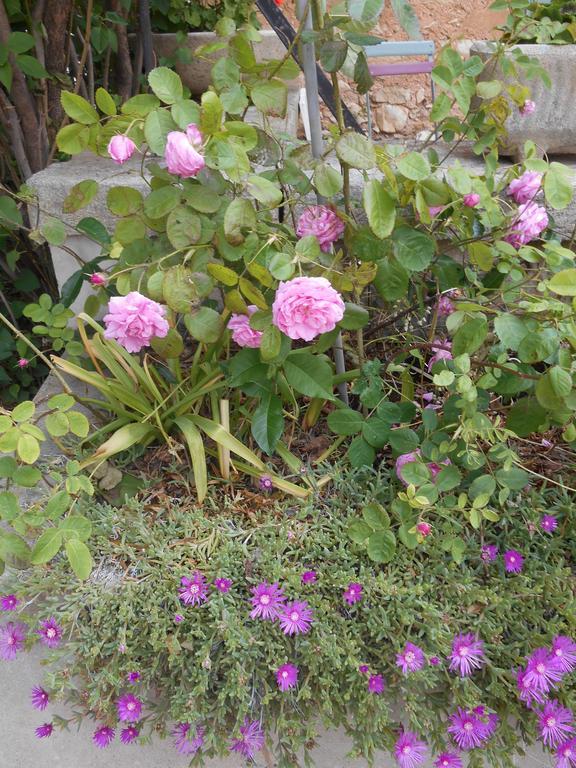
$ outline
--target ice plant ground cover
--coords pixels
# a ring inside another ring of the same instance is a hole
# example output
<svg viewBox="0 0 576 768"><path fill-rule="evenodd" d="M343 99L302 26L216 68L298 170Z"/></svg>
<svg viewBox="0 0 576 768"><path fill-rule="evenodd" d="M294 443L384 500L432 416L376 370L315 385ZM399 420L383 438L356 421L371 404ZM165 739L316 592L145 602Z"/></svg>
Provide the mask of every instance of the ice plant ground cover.
<svg viewBox="0 0 576 768"><path fill-rule="evenodd" d="M89 150L114 164L116 184L105 195L114 228L86 215L76 227L102 247L99 256L69 279L63 300L70 303L85 281L93 290L72 331L70 310L45 296L25 310L46 346L29 346L57 375L64 391L38 406L28 401L0 414L0 567L10 566L13 587L1 598L0 655L7 664L36 641L50 654L49 673L30 693L31 705L47 719L36 726L38 739L54 738L65 715L52 708L71 698L78 716L94 719L94 747L144 742L152 732L172 737L175 749L199 764L206 755L231 751L250 761L269 739L282 766L292 766L314 736L318 719L350 730L357 753L370 759L375 747L387 748L402 768L415 768L429 755L439 767L509 766L521 742L540 738L559 768L574 768L574 637L572 509L576 350L574 251L556 236L554 216L572 201L572 184L563 165L540 158L529 141L524 164L502 170L497 149L507 114L538 110L523 79L543 76L537 63L498 47L495 63L443 49L433 75L440 91L431 114L439 128L417 152L395 145L378 146L339 123L326 134L325 154L314 158L307 143L275 135L269 121L286 110L287 84L298 72L292 60L257 63L258 31L227 21L218 29L231 54L213 65L213 87L196 103L174 71L160 66L148 75L147 91L122 103L100 88L92 105L75 92L62 93L62 106L70 121L58 134L58 150L70 156ZM359 89L370 86L362 47L379 3L353 1L338 16L315 14L314 40L338 98L338 72L353 66ZM454 143L466 139L486 163L479 176L450 161ZM87 179L70 190L64 209L79 212L100 192L97 182ZM33 234L61 247L67 237L63 223L53 219ZM79 412L68 384L70 376L92 388ZM12 200L10 226L25 227L18 206L32 199L27 188ZM549 480L533 448L562 456ZM63 451L57 463L45 460L39 448L49 436ZM510 82L477 80L494 63ZM129 185L138 158L146 193ZM15 489L35 488L34 502L24 504ZM260 112L261 126L244 122L250 105ZM110 506L105 493L116 482L116 499L135 498ZM361 194L351 195L351 171L363 180ZM159 488L146 490L161 465Z"/></svg>
<svg viewBox="0 0 576 768"><path fill-rule="evenodd" d="M84 718L92 719L95 745L104 749L117 738L127 744L158 737L171 739L174 749L199 764L202 758L234 751L246 757L258 754L266 737L281 766L296 766L301 750L310 749L320 726L344 726L354 740L354 754L369 758L374 749L390 750L402 768L420 765L423 755L435 760L434 765L509 766L516 751L538 739L563 768L572 766L561 755L575 739L572 709L576 704L575 604L570 560L573 543L567 534L574 526L574 504L566 493L548 492L510 498L507 519L489 538L500 554L490 562L483 556L484 534L460 523L463 546L459 563L454 562L447 545L455 529L451 520L437 518L430 533L383 568L349 538L356 516L381 504L391 509L390 531L400 532L403 508L392 502L393 468L378 471L339 472L331 489L311 501L295 502L241 488L231 495L223 489L212 492L200 508L182 486L180 503L171 500L160 483L125 505L89 504L80 509L100 533L93 549L99 565L89 581L72 583L65 559L55 561L43 580L43 603L33 615L26 607L39 591L34 575L26 571L12 581L3 627L0 653L5 660L38 642L44 643L50 664L45 678L31 691L30 734L38 726L37 737L58 739L58 729ZM507 571L501 553L521 548L525 562L520 573ZM559 524L552 534L541 528L542 516L553 514ZM45 627L57 627L57 642L47 643ZM350 601L351 584L356 586L357 599Z"/></svg>

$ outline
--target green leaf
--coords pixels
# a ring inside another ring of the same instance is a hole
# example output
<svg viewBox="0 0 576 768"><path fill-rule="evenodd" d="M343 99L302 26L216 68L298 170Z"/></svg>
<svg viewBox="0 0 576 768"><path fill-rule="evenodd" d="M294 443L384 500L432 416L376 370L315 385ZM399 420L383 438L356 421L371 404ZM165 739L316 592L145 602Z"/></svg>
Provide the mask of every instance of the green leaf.
<svg viewBox="0 0 576 768"><path fill-rule="evenodd" d="M189 99L184 99L173 104L171 108L171 115L177 126L183 131L185 131L189 124L199 124L201 117L201 110L198 103Z"/></svg>
<svg viewBox="0 0 576 768"><path fill-rule="evenodd" d="M327 72L332 73L340 70L346 59L348 51L348 43L344 40L335 39L324 42L320 48L320 62L323 68Z"/></svg>
<svg viewBox="0 0 576 768"><path fill-rule="evenodd" d="M175 187L170 185L153 190L144 201L144 213L151 219L161 219L169 214L175 208L180 204L181 191Z"/></svg>
<svg viewBox="0 0 576 768"><path fill-rule="evenodd" d="M80 154L87 149L90 139L90 127L80 124L72 124L64 127L59 130L56 138L58 149L65 154L74 155Z"/></svg>
<svg viewBox="0 0 576 768"><path fill-rule="evenodd" d="M255 209L250 201L243 198L237 198L232 200L225 213L224 220L224 229L226 240L233 245L238 245L244 242L245 237L244 233L249 234L256 229L257 222Z"/></svg>
<svg viewBox="0 0 576 768"><path fill-rule="evenodd" d="M376 157L374 148L372 142L364 136L352 131L346 131L336 143L336 153L339 159L343 162L354 168L365 170L371 170L376 164ZM368 183L375 183L380 184L383 188L382 182L372 181Z"/></svg>
<svg viewBox="0 0 576 768"><path fill-rule="evenodd" d="M363 507L362 512L362 516L366 523L374 530L387 530L390 526L390 519L388 514L384 508L380 504L373 502Z"/></svg>
<svg viewBox="0 0 576 768"><path fill-rule="evenodd" d="M17 447L17 453L20 459L27 464L32 464L36 462L40 454L40 446L38 440L31 435L23 434L18 438Z"/></svg>
<svg viewBox="0 0 576 768"><path fill-rule="evenodd" d="M496 482L493 476L485 474L475 478L470 487L468 493L469 497L474 500L481 496L487 496L488 498L496 491Z"/></svg>
<svg viewBox="0 0 576 768"><path fill-rule="evenodd" d="M501 314L494 321L494 331L504 346L505 348L517 351L522 339L529 333L529 329L523 320L511 314Z"/></svg>
<svg viewBox="0 0 576 768"><path fill-rule="evenodd" d="M107 205L109 210L113 215L122 217L136 214L142 210L143 202L142 194L137 190L132 187L126 186L118 186L110 188L107 194Z"/></svg>
<svg viewBox="0 0 576 768"><path fill-rule="evenodd" d="M356 437L351 443L347 451L347 455L352 467L357 468L365 466L372 466L376 457L376 453L373 447L361 437Z"/></svg>
<svg viewBox="0 0 576 768"><path fill-rule="evenodd" d="M69 539L65 545L65 550L70 564L77 577L81 580L85 580L89 577L93 567L92 557L88 548L83 542L77 539Z"/></svg>
<svg viewBox="0 0 576 768"><path fill-rule="evenodd" d="M18 498L13 492L8 491L0 492L0 516L3 520L10 521L14 519L19 515L21 511Z"/></svg>
<svg viewBox="0 0 576 768"><path fill-rule="evenodd" d="M330 429L335 433L339 435L350 436L360 432L364 423L364 418L362 414L349 408L343 408L332 411L328 416L327 422Z"/></svg>
<svg viewBox="0 0 576 768"><path fill-rule="evenodd" d="M52 437L62 437L69 433L69 424L67 415L63 413L53 413L47 415L45 421L45 425L48 432Z"/></svg>
<svg viewBox="0 0 576 768"><path fill-rule="evenodd" d="M27 543L19 536L13 533L0 529L0 555L3 561L9 560L13 556L24 561L28 561L30 553Z"/></svg>
<svg viewBox="0 0 576 768"><path fill-rule="evenodd" d="M343 187L343 178L341 173L327 162L321 162L315 167L313 179L314 185L320 195L324 197L329 198L341 192Z"/></svg>
<svg viewBox="0 0 576 768"><path fill-rule="evenodd" d="M363 200L364 205L370 227L376 236L382 239L389 237L393 230L396 217L396 207L394 198L389 194L384 185L384 183L375 179L372 179L364 185Z"/></svg>
<svg viewBox="0 0 576 768"><path fill-rule="evenodd" d="M85 125L91 125L99 122L99 116L97 112L88 101L79 95L66 91L62 91L60 97L62 106L66 114L73 120L78 123Z"/></svg>
<svg viewBox="0 0 576 768"><path fill-rule="evenodd" d="M41 534L32 550L30 560L33 565L38 565L46 563L52 559L57 554L61 547L63 539L61 531L56 528L49 528Z"/></svg>
<svg viewBox="0 0 576 768"><path fill-rule="evenodd" d="M396 18L407 35L409 39L416 40L420 39L421 35L418 18L413 6L409 0L391 0L391 6Z"/></svg>
<svg viewBox="0 0 576 768"><path fill-rule="evenodd" d="M20 69L25 75L37 79L41 79L49 77L49 74L35 57L30 55L18 55L16 58L17 64Z"/></svg>
<svg viewBox="0 0 576 768"><path fill-rule="evenodd" d="M375 562L380 563L388 563L393 560L396 550L396 537L392 531L388 530L386 531L378 531L369 536L367 552L369 557Z"/></svg>
<svg viewBox="0 0 576 768"><path fill-rule="evenodd" d="M333 376L331 366L325 359L306 352L298 352L290 353L284 362L284 370L288 383L299 393L308 397L334 400L332 391L333 386L332 382Z"/></svg>
<svg viewBox="0 0 576 768"><path fill-rule="evenodd" d="M108 116L112 116L116 115L117 109L113 98L103 87L99 87L96 91L95 97L96 103L101 112Z"/></svg>
<svg viewBox="0 0 576 768"><path fill-rule="evenodd" d="M14 472L12 478L14 483L19 486L30 488L36 486L38 482L42 479L42 473L37 468L30 466L19 466Z"/></svg>
<svg viewBox="0 0 576 768"><path fill-rule="evenodd" d="M62 516L68 509L71 504L72 498L66 491L62 490L54 494L47 503L44 509L44 513L47 519L51 520L55 520Z"/></svg>
<svg viewBox="0 0 576 768"><path fill-rule="evenodd" d="M169 214L166 224L166 233L171 245L178 250L187 248L200 240L202 233L202 222L200 217L186 206L177 205Z"/></svg>
<svg viewBox="0 0 576 768"><path fill-rule="evenodd" d="M554 332L546 333L546 328L542 331L536 331L532 332L523 338L518 347L518 355L521 361L526 363L533 364L547 359L558 349L558 340Z"/></svg>
<svg viewBox="0 0 576 768"><path fill-rule="evenodd" d="M209 307L200 307L198 310L185 316L184 321L187 329L193 338L203 343L209 344L216 342L219 338L223 330L223 322L219 313L215 310Z"/></svg>
<svg viewBox="0 0 576 768"><path fill-rule="evenodd" d="M458 329L454 335L452 347L452 352L454 357L461 355L465 353L472 354L478 350L484 342L488 334L488 324L485 318L481 317L474 317L466 320Z"/></svg>
<svg viewBox="0 0 576 768"><path fill-rule="evenodd" d="M181 80L177 73L167 67L159 67L149 72L148 81L152 91L160 100L166 104L173 104L179 101L183 98L183 88Z"/></svg>
<svg viewBox="0 0 576 768"><path fill-rule="evenodd" d="M127 100L121 107L122 114L144 118L151 112L160 106L160 102L157 97L151 94L139 94Z"/></svg>
<svg viewBox="0 0 576 768"><path fill-rule="evenodd" d="M547 203L554 209L559 210L566 208L572 200L573 196L573 190L572 177L568 168L563 164L556 162L551 162L544 178L544 190Z"/></svg>
<svg viewBox="0 0 576 768"><path fill-rule="evenodd" d="M200 127L203 134L211 135L220 131L224 112L222 104L217 94L212 91L204 92L201 98L202 111L201 114Z"/></svg>
<svg viewBox="0 0 576 768"><path fill-rule="evenodd" d="M391 431L390 442L391 446L397 453L402 454L413 452L418 447L420 442L417 433L411 429L403 427Z"/></svg>
<svg viewBox="0 0 576 768"><path fill-rule="evenodd" d="M429 161L422 154L415 152L411 152L402 156L398 159L396 164L399 172L408 179L415 181L421 181L427 178L431 173L431 169Z"/></svg>
<svg viewBox="0 0 576 768"><path fill-rule="evenodd" d="M99 184L94 180L84 180L73 186L63 202L63 213L73 213L88 205L97 194L99 190Z"/></svg>
<svg viewBox="0 0 576 768"><path fill-rule="evenodd" d="M157 155L162 156L165 150L167 134L178 129L171 116L166 110L160 109L155 109L147 114L144 125L144 136L152 152Z"/></svg>
<svg viewBox="0 0 576 768"><path fill-rule="evenodd" d="M555 293L562 296L576 296L576 268L569 268L554 274L547 284L550 290Z"/></svg>
<svg viewBox="0 0 576 768"><path fill-rule="evenodd" d="M216 213L220 208L222 201L221 197L217 193L212 191L203 185L196 183L185 188L184 193L186 201L190 206L201 213Z"/></svg>
<svg viewBox="0 0 576 768"><path fill-rule="evenodd" d="M342 319L339 324L341 327L347 330L357 330L366 326L369 321L369 312L365 307L349 302L345 302L345 311Z"/></svg>
<svg viewBox="0 0 576 768"><path fill-rule="evenodd" d="M59 530L62 532L64 540L77 539L81 541L86 541L90 536L92 532L92 524L90 520L81 515L70 515L62 520L59 526Z"/></svg>
<svg viewBox="0 0 576 768"><path fill-rule="evenodd" d="M18 227L22 226L23 222L22 215L16 202L10 197L4 195L0 197L0 223L4 224L5 223Z"/></svg>
<svg viewBox="0 0 576 768"><path fill-rule="evenodd" d="M265 329L261 338L260 349L261 356L264 361L271 361L278 357L282 349L282 334L276 326L270 324Z"/></svg>
<svg viewBox="0 0 576 768"><path fill-rule="evenodd" d="M409 277L409 272L395 259L383 259L377 262L378 266L377 272L373 282L374 286L380 295L387 301L397 301L403 298L408 293Z"/></svg>
<svg viewBox="0 0 576 768"><path fill-rule="evenodd" d="M67 234L65 226L62 222L51 217L46 217L43 222L40 228L40 231L43 236L50 245L60 246L63 245L67 238Z"/></svg>
<svg viewBox="0 0 576 768"><path fill-rule="evenodd" d="M8 478L12 477L18 466L14 458L10 456L2 456L0 459L0 478Z"/></svg>
<svg viewBox="0 0 576 768"><path fill-rule="evenodd" d="M281 80L276 77L271 79L258 81L253 87L251 91L251 97L254 104L261 113L281 118L285 117L287 109L288 89L286 84Z"/></svg>
<svg viewBox="0 0 576 768"><path fill-rule="evenodd" d="M511 408L508 413L506 421L506 428L511 430L516 433L519 437L526 437L533 432L537 432L546 422L546 411L538 402L536 398L526 397L517 401Z"/></svg>
<svg viewBox="0 0 576 768"><path fill-rule="evenodd" d="M377 21L384 7L384 0L348 0L347 7L349 15L353 20L363 22L364 25L370 26Z"/></svg>
<svg viewBox="0 0 576 768"><path fill-rule="evenodd" d="M434 239L425 233L405 226L400 226L394 232L392 236L394 243L394 251L397 261L406 269L412 271L424 271L431 263L435 254L436 245Z"/></svg>
<svg viewBox="0 0 576 768"><path fill-rule="evenodd" d="M347 534L352 541L358 544L362 545L373 532L372 528L365 522L359 519L355 519L350 522L347 529Z"/></svg>
<svg viewBox="0 0 576 768"><path fill-rule="evenodd" d="M8 49L13 53L18 54L24 53L32 49L35 44L34 37L26 32L14 31L9 34L7 45Z"/></svg>
<svg viewBox="0 0 576 768"><path fill-rule="evenodd" d="M476 84L476 92L479 97L486 100L493 99L501 93L502 89L502 82L498 80L493 80L489 81L481 81Z"/></svg>
<svg viewBox="0 0 576 768"><path fill-rule="evenodd" d="M90 425L86 416L82 413L78 411L71 411L67 414L70 431L78 437L83 438L87 437L90 429Z"/></svg>
<svg viewBox="0 0 576 768"><path fill-rule="evenodd" d="M232 87L238 83L240 79L240 68L231 58L223 57L218 59L211 69L212 78L212 82L218 91L227 88Z"/></svg>
<svg viewBox="0 0 576 768"><path fill-rule="evenodd" d="M271 393L267 393L262 398L259 404L253 413L251 428L252 435L260 448L270 456L274 453L276 446L284 431L284 421L282 407L282 403L279 397Z"/></svg>
<svg viewBox="0 0 576 768"><path fill-rule="evenodd" d="M271 257L268 263L268 269L270 273L275 279L283 281L289 280L294 273L295 267L293 263L293 257L285 253L275 253Z"/></svg>
<svg viewBox="0 0 576 768"><path fill-rule="evenodd" d="M197 427L186 416L180 416L175 419L175 423L182 432L186 440L192 464L197 495L199 503L203 502L206 496L208 488L208 483L206 457L202 436Z"/></svg>
<svg viewBox="0 0 576 768"><path fill-rule="evenodd" d="M246 186L250 195L267 207L271 208L275 208L282 202L283 196L282 190L273 182L261 176L255 175L250 175L246 181Z"/></svg>
<svg viewBox="0 0 576 768"><path fill-rule="evenodd" d="M24 401L15 407L12 412L12 418L15 422L20 423L30 420L34 416L36 408L34 402L30 401Z"/></svg>

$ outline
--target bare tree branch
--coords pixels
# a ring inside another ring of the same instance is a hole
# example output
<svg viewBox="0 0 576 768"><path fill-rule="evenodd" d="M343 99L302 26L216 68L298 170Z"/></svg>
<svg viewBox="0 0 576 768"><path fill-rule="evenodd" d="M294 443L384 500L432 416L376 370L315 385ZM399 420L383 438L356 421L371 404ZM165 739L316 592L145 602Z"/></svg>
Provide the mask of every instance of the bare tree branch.
<svg viewBox="0 0 576 768"><path fill-rule="evenodd" d="M116 57L115 76L115 87L122 101L127 100L133 93L132 88L133 70L129 46L127 24L116 24L115 29L118 41L118 49ZM117 14L123 18L127 18L127 12L124 8L121 0L110 0L110 10Z"/></svg>
<svg viewBox="0 0 576 768"><path fill-rule="evenodd" d="M48 38L46 48L46 70L55 77L48 84L48 109L49 131L50 140L52 141L64 117L64 113L60 101L60 95L62 88L62 79L66 77L69 52L69 24L74 0L50 0L46 5L43 19L45 28L48 32Z"/></svg>
<svg viewBox="0 0 576 768"><path fill-rule="evenodd" d="M21 176L24 180L28 178L33 174L26 154L22 132L15 107L10 102L1 88L0 90L0 106L3 118L5 118L5 126L10 137L11 149L19 169Z"/></svg>

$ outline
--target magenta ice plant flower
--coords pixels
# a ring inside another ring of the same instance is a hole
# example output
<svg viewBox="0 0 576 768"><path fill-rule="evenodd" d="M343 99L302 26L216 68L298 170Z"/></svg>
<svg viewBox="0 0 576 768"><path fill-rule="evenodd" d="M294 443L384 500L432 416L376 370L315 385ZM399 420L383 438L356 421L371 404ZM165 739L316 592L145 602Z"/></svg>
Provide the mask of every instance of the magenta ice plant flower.
<svg viewBox="0 0 576 768"><path fill-rule="evenodd" d="M423 668L425 661L424 653L420 647L410 642L407 642L402 652L396 655L396 665L401 668L404 675L407 675L411 672L415 672Z"/></svg>
<svg viewBox="0 0 576 768"><path fill-rule="evenodd" d="M522 571L524 559L521 553L516 550L509 550L504 553L504 560L505 570L510 573L519 573Z"/></svg>
<svg viewBox="0 0 576 768"><path fill-rule="evenodd" d="M141 678L141 673L137 671L133 671L127 674L127 681L131 684L135 684L139 682Z"/></svg>
<svg viewBox="0 0 576 768"><path fill-rule="evenodd" d="M184 616L180 614L175 614L174 617L174 621L177 625L178 624L184 621Z"/></svg>
<svg viewBox="0 0 576 768"><path fill-rule="evenodd" d="M384 691L385 685L384 677L380 674L374 674L369 677L367 686L370 693L380 694Z"/></svg>
<svg viewBox="0 0 576 768"><path fill-rule="evenodd" d="M125 296L112 297L108 304L108 313L104 316L103 321L106 327L104 333L105 338L115 340L130 353L137 353L150 345L153 338L164 338L168 334L169 324L165 318L166 308L162 305L144 296L136 291L132 291Z"/></svg>
<svg viewBox="0 0 576 768"><path fill-rule="evenodd" d="M278 618L280 612L283 608L286 600L282 589L277 582L271 584L263 582L251 589L253 597L251 599L253 609L250 614L250 618L259 618L265 620L274 620Z"/></svg>
<svg viewBox="0 0 576 768"><path fill-rule="evenodd" d="M181 586L179 589L179 598L183 604L195 606L202 604L208 599L208 586L204 576L201 572L196 571L191 578L181 577Z"/></svg>
<svg viewBox="0 0 576 768"><path fill-rule="evenodd" d="M1 610L6 612L15 610L21 602L14 594L11 594L0 597L0 606Z"/></svg>
<svg viewBox="0 0 576 768"><path fill-rule="evenodd" d="M404 731L397 740L394 747L394 753L397 761L400 768L415 768L423 763L426 759L427 749L425 742L421 741L415 733L410 731Z"/></svg>
<svg viewBox="0 0 576 768"><path fill-rule="evenodd" d="M215 579L214 584L215 588L220 592L224 594L230 591L232 584L232 580L225 578L222 577Z"/></svg>
<svg viewBox="0 0 576 768"><path fill-rule="evenodd" d="M461 634L455 637L453 641L449 667L451 671L457 671L461 677L469 676L476 670L481 668L486 662L484 651L483 641L472 634Z"/></svg>
<svg viewBox="0 0 576 768"><path fill-rule="evenodd" d="M556 687L564 675L562 665L557 656L553 655L547 648L538 648L528 657L524 679L525 687L528 687L534 691L546 696L550 690Z"/></svg>
<svg viewBox="0 0 576 768"><path fill-rule="evenodd" d="M296 229L297 237L314 236L317 240L322 251L328 252L334 242L340 238L344 232L345 226L343 221L331 207L324 205L315 205L307 207L299 218Z"/></svg>
<svg viewBox="0 0 576 768"><path fill-rule="evenodd" d="M186 131L172 131L167 134L166 145L164 154L168 171L172 174L185 178L195 177L205 166L205 159L199 151L202 147L202 135L195 124L189 124Z"/></svg>
<svg viewBox="0 0 576 768"><path fill-rule="evenodd" d="M26 626L21 623L8 622L0 628L0 658L7 661L14 660L18 652L24 647L24 643L26 636Z"/></svg>
<svg viewBox="0 0 576 768"><path fill-rule="evenodd" d="M537 704L543 704L545 699L544 696L531 679L527 679L525 670L521 668L518 669L516 678L518 691L520 700L528 707L532 708Z"/></svg>
<svg viewBox="0 0 576 768"><path fill-rule="evenodd" d="M437 656L431 656L429 660L430 665L435 666L436 666L440 665L441 661L439 657Z"/></svg>
<svg viewBox="0 0 576 768"><path fill-rule="evenodd" d="M133 694L123 694L117 701L117 709L119 720L123 722L136 722L141 718L143 704L141 700Z"/></svg>
<svg viewBox="0 0 576 768"><path fill-rule="evenodd" d="M551 655L557 659L559 666L565 674L570 673L576 668L576 644L570 637L561 635L554 637L551 648Z"/></svg>
<svg viewBox="0 0 576 768"><path fill-rule="evenodd" d="M443 752L438 755L433 764L435 768L463 768L463 764L461 758L456 753L452 752Z"/></svg>
<svg viewBox="0 0 576 768"><path fill-rule="evenodd" d="M195 755L202 748L204 741L204 729L201 725L195 728L189 723L185 722L181 722L177 724L172 732L174 739L174 745L177 751L181 754L189 756Z"/></svg>
<svg viewBox="0 0 576 768"><path fill-rule="evenodd" d="M139 730L133 725L129 725L121 730L120 737L120 741L124 744L129 744L134 742L138 738L139 734Z"/></svg>
<svg viewBox="0 0 576 768"><path fill-rule="evenodd" d="M276 672L276 678L278 686L281 691L285 691L296 686L298 682L298 667L290 663L286 663L278 668Z"/></svg>
<svg viewBox="0 0 576 768"><path fill-rule="evenodd" d="M556 529L558 525L557 519L554 515L550 515L546 514L541 518L540 525L543 530L548 533L552 533Z"/></svg>
<svg viewBox="0 0 576 768"><path fill-rule="evenodd" d="M447 729L454 741L461 750L468 750L481 747L490 735L487 731L486 723L475 713L459 708L449 716L450 724Z"/></svg>
<svg viewBox="0 0 576 768"><path fill-rule="evenodd" d="M363 586L358 583L350 583L346 589L343 594L344 599L349 605L353 605L363 599Z"/></svg>
<svg viewBox="0 0 576 768"><path fill-rule="evenodd" d="M52 734L54 730L54 727L52 723L45 723L35 729L35 734L37 738L41 739L45 738L49 738Z"/></svg>
<svg viewBox="0 0 576 768"><path fill-rule="evenodd" d="M40 686L35 686L32 690L31 694L31 698L32 706L36 709L40 711L44 711L48 705L49 701L49 695L47 691Z"/></svg>
<svg viewBox="0 0 576 768"><path fill-rule="evenodd" d="M312 277L302 276L286 282L281 282L277 290L272 307L273 324L283 333L293 340L311 341L318 336L333 330L343 318L345 307L342 297L325 277Z"/></svg>
<svg viewBox="0 0 576 768"><path fill-rule="evenodd" d="M550 748L554 748L564 741L574 733L573 721L574 719L571 710L560 705L558 701L554 700L550 700L545 704L543 709L538 718L538 728L540 737L545 745Z"/></svg>
<svg viewBox="0 0 576 768"><path fill-rule="evenodd" d="M136 150L136 145L132 139L124 135L117 135L112 137L108 145L108 153L114 162L121 165L128 161L133 155Z"/></svg>
<svg viewBox="0 0 576 768"><path fill-rule="evenodd" d="M241 347L256 348L260 347L263 334L263 331L254 330L250 325L250 316L259 310L256 305L248 305L248 314L232 314L227 326L232 333L232 340Z"/></svg>
<svg viewBox="0 0 576 768"><path fill-rule="evenodd" d="M264 492L269 493L273 491L274 487L272 478L268 475L263 475L259 478L258 485L259 489Z"/></svg>
<svg viewBox="0 0 576 768"><path fill-rule="evenodd" d="M287 635L300 634L305 634L310 630L313 618L313 613L306 601L295 601L285 606L279 615L279 620L282 631Z"/></svg>
<svg viewBox="0 0 576 768"><path fill-rule="evenodd" d="M56 648L60 643L63 633L61 628L53 617L51 617L47 620L45 620L40 623L40 628L36 631L40 636L41 641L50 648Z"/></svg>
<svg viewBox="0 0 576 768"><path fill-rule="evenodd" d="M309 570L311 571L306 571L302 573L301 578L301 582L306 585L315 583L317 580L317 573L313 570Z"/></svg>
<svg viewBox="0 0 576 768"><path fill-rule="evenodd" d="M498 546L494 545L484 545L481 550L481 558L486 562L492 562L496 560L499 551Z"/></svg>
<svg viewBox="0 0 576 768"><path fill-rule="evenodd" d="M240 737L233 740L230 746L230 750L238 753L247 760L253 760L257 752L261 750L264 744L264 734L258 720L251 721L246 717L243 724L240 728Z"/></svg>
<svg viewBox="0 0 576 768"><path fill-rule="evenodd" d="M94 731L92 738L93 741L96 746L101 749L108 747L115 738L115 731L112 727L108 726L101 726Z"/></svg>
<svg viewBox="0 0 576 768"><path fill-rule="evenodd" d="M576 765L576 738L572 738L559 745L559 746L556 752L556 759L555 768L574 768Z"/></svg>
<svg viewBox="0 0 576 768"><path fill-rule="evenodd" d="M365 664L361 664L360 666L359 664L358 670L360 674L368 674L369 670L370 670L369 666Z"/></svg>

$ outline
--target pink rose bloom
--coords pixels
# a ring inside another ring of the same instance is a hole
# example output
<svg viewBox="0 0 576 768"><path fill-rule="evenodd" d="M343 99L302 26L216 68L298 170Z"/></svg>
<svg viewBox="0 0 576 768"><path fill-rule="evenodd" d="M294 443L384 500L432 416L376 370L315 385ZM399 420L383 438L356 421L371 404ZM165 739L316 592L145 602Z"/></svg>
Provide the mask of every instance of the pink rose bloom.
<svg viewBox="0 0 576 768"><path fill-rule="evenodd" d="M443 468L445 466L451 465L451 460L447 458L439 464L435 462L431 462L426 465L430 471L432 475L432 481L434 481L439 473Z"/></svg>
<svg viewBox="0 0 576 768"><path fill-rule="evenodd" d="M333 330L344 315L345 305L340 295L325 277L297 277L289 281L280 283L272 306L273 324L291 339L309 341L320 335Z"/></svg>
<svg viewBox="0 0 576 768"><path fill-rule="evenodd" d="M124 135L115 135L110 141L108 145L108 152L111 158L118 164L123 164L132 157L136 149L135 143L128 137Z"/></svg>
<svg viewBox="0 0 576 768"><path fill-rule="evenodd" d="M250 316L259 309L253 304L248 307L248 315L242 314L232 314L227 326L232 332L232 338L235 343L242 347L259 348L260 346L263 332L252 329L250 325Z"/></svg>
<svg viewBox="0 0 576 768"><path fill-rule="evenodd" d="M104 335L106 339L114 339L129 352L137 353L144 347L149 346L152 338L156 337L163 338L167 335L169 328L168 322L165 318L166 311L165 307L137 292L131 292L126 296L114 297L110 299L108 306L108 314L103 318L106 328Z"/></svg>
<svg viewBox="0 0 576 768"><path fill-rule="evenodd" d="M416 531L424 537L427 537L431 532L432 528L430 524L425 522L419 522L416 526Z"/></svg>
<svg viewBox="0 0 576 768"><path fill-rule="evenodd" d="M468 207L473 207L477 206L480 201L480 195L477 193L469 193L465 195L464 194L463 199L464 205Z"/></svg>
<svg viewBox="0 0 576 768"><path fill-rule="evenodd" d="M517 203L522 204L533 200L540 190L542 183L542 174L535 171L526 171L518 178L513 180L508 187L507 191L514 199Z"/></svg>
<svg viewBox="0 0 576 768"><path fill-rule="evenodd" d="M92 285L97 287L105 285L107 281L106 275L102 273L94 273L90 275L89 281Z"/></svg>
<svg viewBox="0 0 576 768"><path fill-rule="evenodd" d="M536 108L535 102L527 98L524 103L519 110L521 116L527 116L533 114Z"/></svg>
<svg viewBox="0 0 576 768"><path fill-rule="evenodd" d="M327 206L321 205L316 205L307 207L300 217L297 226L296 232L299 237L312 236L316 237L323 252L328 252L332 244L342 236L345 228L344 222L340 218L334 210Z"/></svg>
<svg viewBox="0 0 576 768"><path fill-rule="evenodd" d="M195 124L190 124L185 131L173 131L168 133L165 151L165 158L169 172L182 178L188 178L196 176L205 166L205 160L198 150L202 147L202 135Z"/></svg>
<svg viewBox="0 0 576 768"><path fill-rule="evenodd" d="M437 305L437 312L438 316L448 316L454 312L454 306L449 295L444 293L439 299Z"/></svg>
<svg viewBox="0 0 576 768"><path fill-rule="evenodd" d="M434 340L432 347L433 354L428 363L428 370L430 370L436 362L443 360L451 360L453 359L451 351L451 342L446 340Z"/></svg>
<svg viewBox="0 0 576 768"><path fill-rule="evenodd" d="M510 232L503 239L508 242L516 248L519 248L524 245L539 237L541 233L545 230L549 222L547 213L545 208L535 203L531 202L520 205L518 209L518 216L514 221Z"/></svg>
<svg viewBox="0 0 576 768"><path fill-rule="evenodd" d="M404 485L408 485L407 481L403 478L402 474L402 470L405 465L411 463L418 462L420 458L421 454L420 448L415 451L403 454L397 457L395 464L395 472L397 477Z"/></svg>

